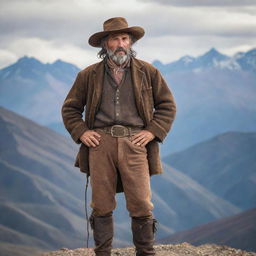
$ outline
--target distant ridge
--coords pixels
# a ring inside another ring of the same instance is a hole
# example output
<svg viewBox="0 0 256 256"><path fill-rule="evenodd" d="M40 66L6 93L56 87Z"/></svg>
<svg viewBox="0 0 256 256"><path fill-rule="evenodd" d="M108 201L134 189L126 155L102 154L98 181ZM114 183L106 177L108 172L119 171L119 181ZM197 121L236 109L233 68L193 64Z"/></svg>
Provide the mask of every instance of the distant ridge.
<svg viewBox="0 0 256 256"><path fill-rule="evenodd" d="M160 239L157 243L166 244L174 244L178 243L187 242L197 246L208 243L212 243L220 245L226 245L234 248L238 248L243 250L252 251L256 252L256 208L246 211L234 216L228 217L215 221L202 225L196 227L188 230L176 233L164 239Z"/></svg>
<svg viewBox="0 0 256 256"><path fill-rule="evenodd" d="M73 83L76 76L80 69L74 65L57 59L54 63L48 64L50 63L45 64L36 59L36 58L24 56L13 64L0 70L0 105L6 108L35 121L43 125L47 125L52 128L67 135L67 134L61 120L60 110L65 97L68 91Z"/></svg>
<svg viewBox="0 0 256 256"><path fill-rule="evenodd" d="M250 50L244 53L242 52L236 54L230 57L221 53L214 48L211 48L209 51L202 55L197 57L193 57L188 55L182 57L176 61L170 63L164 64L157 60L152 63L163 72L165 73L169 72L189 70L197 70L201 69L202 70L212 68L227 70L243 70L256 71L256 48Z"/></svg>
<svg viewBox="0 0 256 256"><path fill-rule="evenodd" d="M166 163L176 168L196 181L217 195L223 198L244 210L252 208L256 205L256 182L255 178L256 168L256 132L226 132L201 143L195 145L183 151L166 156L163 160Z"/></svg>

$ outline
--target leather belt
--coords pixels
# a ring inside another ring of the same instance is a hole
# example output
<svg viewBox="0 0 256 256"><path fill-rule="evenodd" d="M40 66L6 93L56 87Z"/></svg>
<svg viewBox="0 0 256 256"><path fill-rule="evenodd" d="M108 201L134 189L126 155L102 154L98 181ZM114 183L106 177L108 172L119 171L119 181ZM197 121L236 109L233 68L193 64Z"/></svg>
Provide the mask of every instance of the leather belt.
<svg viewBox="0 0 256 256"><path fill-rule="evenodd" d="M99 130L111 135L113 137L128 137L137 133L143 129L144 128L135 127L131 127L120 125L112 125L114 126L110 126L101 128L97 128L94 130Z"/></svg>

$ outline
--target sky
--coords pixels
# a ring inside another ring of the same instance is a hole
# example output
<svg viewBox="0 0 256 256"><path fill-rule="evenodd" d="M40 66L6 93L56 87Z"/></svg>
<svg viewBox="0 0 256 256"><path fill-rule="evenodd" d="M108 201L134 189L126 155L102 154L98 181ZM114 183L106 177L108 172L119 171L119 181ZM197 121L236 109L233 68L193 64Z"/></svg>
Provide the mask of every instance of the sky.
<svg viewBox="0 0 256 256"><path fill-rule="evenodd" d="M164 63L168 63L187 55L196 57L202 55L213 47L222 53L231 56L240 51L244 52L256 47L256 0L131 0L127 1L115 0L0 0L0 68L10 65L23 56L35 57L44 63L52 63L58 59L75 64L80 68L84 68L89 65L98 61L97 55L99 48L91 47L88 43L88 38L93 34L103 30L103 22L112 17L126 17L129 26L142 26L145 31L145 36L137 42L133 47L137 53L137 57L146 61L151 62L158 60Z"/></svg>

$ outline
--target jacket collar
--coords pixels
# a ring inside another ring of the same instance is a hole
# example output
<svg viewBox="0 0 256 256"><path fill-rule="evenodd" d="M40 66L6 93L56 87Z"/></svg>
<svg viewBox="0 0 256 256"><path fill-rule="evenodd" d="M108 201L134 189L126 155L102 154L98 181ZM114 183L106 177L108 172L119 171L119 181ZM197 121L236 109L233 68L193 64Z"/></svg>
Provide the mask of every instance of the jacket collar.
<svg viewBox="0 0 256 256"><path fill-rule="evenodd" d="M143 63L137 59L133 57L131 59L131 66L135 67L134 68L134 69L138 69L139 70L144 67ZM93 71L97 73L100 72L100 69L104 69L104 60L101 61L95 64L94 69L93 67Z"/></svg>
<svg viewBox="0 0 256 256"><path fill-rule="evenodd" d="M142 62L135 58L131 58L131 66L130 64L131 69L131 73L134 89L135 98L137 107L141 106L140 105L141 97L141 92L143 85L143 81L145 74L143 70L142 70L144 66ZM101 95L103 87L104 73L105 69L104 64L104 60L102 60L102 61L96 64L95 65L93 69L94 74L94 93L95 91L94 99L97 103Z"/></svg>
<svg viewBox="0 0 256 256"><path fill-rule="evenodd" d="M143 85L143 81L145 74L143 70L142 70L144 66L142 62L134 58L132 58L131 63L131 74L134 87L134 93L137 107L140 109L139 107L141 102L141 92Z"/></svg>
<svg viewBox="0 0 256 256"><path fill-rule="evenodd" d="M95 64L93 71L93 79L94 79L93 83L94 89L93 99L95 102L99 102L98 101L102 92L103 87L104 73L104 61L98 62L100 63Z"/></svg>

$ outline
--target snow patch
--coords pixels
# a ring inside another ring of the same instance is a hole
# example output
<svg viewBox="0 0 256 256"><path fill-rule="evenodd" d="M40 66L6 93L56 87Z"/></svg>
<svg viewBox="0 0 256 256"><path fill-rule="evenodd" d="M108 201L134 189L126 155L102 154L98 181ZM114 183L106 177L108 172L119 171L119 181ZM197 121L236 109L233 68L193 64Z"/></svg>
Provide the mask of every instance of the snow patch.
<svg viewBox="0 0 256 256"><path fill-rule="evenodd" d="M234 58L229 58L231 59L227 59L222 61L218 61L215 59L214 58L213 65L216 68L231 70L241 70L241 66L238 63Z"/></svg>
<svg viewBox="0 0 256 256"><path fill-rule="evenodd" d="M187 55L183 57L182 56L181 61L185 63L183 64L187 64L190 63L194 61L194 58L190 56Z"/></svg>

